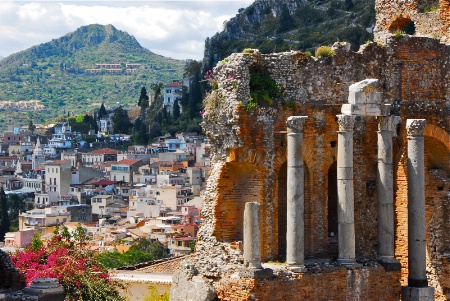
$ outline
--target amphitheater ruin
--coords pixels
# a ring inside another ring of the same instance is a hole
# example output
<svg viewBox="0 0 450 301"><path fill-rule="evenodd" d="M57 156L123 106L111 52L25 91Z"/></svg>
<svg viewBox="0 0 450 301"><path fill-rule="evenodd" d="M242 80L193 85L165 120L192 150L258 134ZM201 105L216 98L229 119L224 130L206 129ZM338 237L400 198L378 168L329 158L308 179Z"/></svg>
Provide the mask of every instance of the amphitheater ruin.
<svg viewBox="0 0 450 301"><path fill-rule="evenodd" d="M204 128L212 146L211 175L208 181L206 198L202 210L202 222L194 255L173 278L171 300L450 300L450 46L446 44L450 38L450 3L443 0L436 4L438 10L423 13L426 2L417 0L403 1L376 0L377 23L375 29L375 41L362 46L358 52L352 52L347 43L335 43L333 57L312 58L300 52L261 54L255 50L232 54L215 67L214 72L218 85L205 102ZM284 96L272 104L261 102L253 108L247 105L254 92L250 84L252 75L258 72L267 75L283 88ZM414 29L409 35L401 31L407 26Z"/></svg>

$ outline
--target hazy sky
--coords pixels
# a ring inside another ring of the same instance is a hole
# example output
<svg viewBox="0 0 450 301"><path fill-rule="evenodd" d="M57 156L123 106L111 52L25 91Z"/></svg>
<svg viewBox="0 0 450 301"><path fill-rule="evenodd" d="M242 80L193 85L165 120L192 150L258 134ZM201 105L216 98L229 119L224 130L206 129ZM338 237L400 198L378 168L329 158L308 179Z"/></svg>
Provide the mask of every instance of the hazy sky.
<svg viewBox="0 0 450 301"><path fill-rule="evenodd" d="M180 59L190 58L199 60L203 57L204 43L205 39L222 30L224 22L237 14L239 8L244 8L252 4L253 0L239 0L217 1L213 0L191 1L155 1L151 0L125 1L87 1L83 0L73 1L58 0L42 1L26 1L0 0L0 56L4 57L38 44L48 42L75 30L81 26L92 24L112 24L118 29L127 32L135 37L141 45L155 53L165 56Z"/></svg>

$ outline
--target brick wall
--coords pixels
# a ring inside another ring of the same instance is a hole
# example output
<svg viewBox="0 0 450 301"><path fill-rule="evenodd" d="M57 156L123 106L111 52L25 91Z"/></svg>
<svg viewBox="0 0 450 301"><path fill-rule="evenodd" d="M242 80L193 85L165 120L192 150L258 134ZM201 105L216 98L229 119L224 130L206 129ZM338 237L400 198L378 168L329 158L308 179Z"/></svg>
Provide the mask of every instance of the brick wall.
<svg viewBox="0 0 450 301"><path fill-rule="evenodd" d="M321 300L326 301L331 300L342 301L349 300L384 301L399 300L400 293L399 278L398 272L385 272L383 268L377 267L368 267L363 269L353 270L347 270L343 268L331 267L326 272L308 273L290 277L282 276L276 276L271 279L266 279L262 280L245 278L238 279L227 276L221 279L216 288L217 293L220 300L236 301L251 300L269 300L273 301L296 300Z"/></svg>

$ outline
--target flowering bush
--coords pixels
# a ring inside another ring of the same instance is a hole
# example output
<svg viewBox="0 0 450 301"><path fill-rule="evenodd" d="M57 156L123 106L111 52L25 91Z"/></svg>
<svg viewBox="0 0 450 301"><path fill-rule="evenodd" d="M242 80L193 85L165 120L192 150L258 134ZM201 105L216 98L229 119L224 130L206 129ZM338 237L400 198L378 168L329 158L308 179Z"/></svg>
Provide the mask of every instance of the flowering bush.
<svg viewBox="0 0 450 301"><path fill-rule="evenodd" d="M98 262L90 251L85 250L85 237L84 232L79 230L73 235L67 235L68 231L64 231L55 235L49 243L42 243L39 236L34 236L31 246L23 251L18 251L11 257L12 261L16 268L24 274L28 285L30 285L34 279L43 278L57 278L60 284L64 287L65 293L65 300L124 300L120 295L118 289L121 285L110 278L107 270Z"/></svg>
<svg viewBox="0 0 450 301"><path fill-rule="evenodd" d="M209 84L212 90L214 90L218 89L218 82L212 70L208 70L205 74L204 76L204 80Z"/></svg>
<svg viewBox="0 0 450 301"><path fill-rule="evenodd" d="M227 75L225 79L222 83L224 89L228 91L232 91L232 90L237 88L236 72L231 72L231 73ZM205 73L204 77L204 81L208 82L208 83L212 90L217 90L219 87L218 81L214 74L212 70L210 70Z"/></svg>

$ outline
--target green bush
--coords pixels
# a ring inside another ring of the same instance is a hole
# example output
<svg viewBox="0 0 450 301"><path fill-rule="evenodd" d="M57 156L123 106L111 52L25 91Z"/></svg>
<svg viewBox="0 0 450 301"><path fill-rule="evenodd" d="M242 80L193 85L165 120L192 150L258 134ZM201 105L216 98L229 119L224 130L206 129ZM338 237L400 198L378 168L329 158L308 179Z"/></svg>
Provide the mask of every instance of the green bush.
<svg viewBox="0 0 450 301"><path fill-rule="evenodd" d="M315 53L315 57L331 57L335 55L335 53L332 49L331 47L327 46L321 46L317 48Z"/></svg>
<svg viewBox="0 0 450 301"><path fill-rule="evenodd" d="M425 7L423 10L424 13L433 12L438 10L440 8L436 5L434 4L430 4L426 6Z"/></svg>

